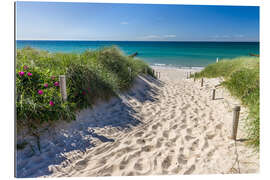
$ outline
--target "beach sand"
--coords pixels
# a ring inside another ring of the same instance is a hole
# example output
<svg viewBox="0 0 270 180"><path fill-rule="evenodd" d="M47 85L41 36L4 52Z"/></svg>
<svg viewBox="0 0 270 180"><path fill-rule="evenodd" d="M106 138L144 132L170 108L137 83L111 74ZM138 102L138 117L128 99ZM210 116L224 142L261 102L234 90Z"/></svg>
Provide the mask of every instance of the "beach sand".
<svg viewBox="0 0 270 180"><path fill-rule="evenodd" d="M232 126L232 108L240 102L234 98L222 87L216 88L216 100L211 99L212 89L222 81L222 79L204 79L204 84L202 88L200 80L186 79L186 72L193 72L197 70L155 67L155 71L160 72L161 78L156 80L148 76L141 76L137 78L134 87L129 91L105 103L101 102L92 109L88 109L79 113L76 121L69 123L58 123L41 137L41 153L32 154L29 147L17 152L17 173L18 177L32 177L101 176L154 175L183 174L220 174L243 173L254 173L259 172L259 155L251 148L245 145L245 141L235 141L230 139ZM242 105L237 139L245 139L244 123L248 111Z"/></svg>

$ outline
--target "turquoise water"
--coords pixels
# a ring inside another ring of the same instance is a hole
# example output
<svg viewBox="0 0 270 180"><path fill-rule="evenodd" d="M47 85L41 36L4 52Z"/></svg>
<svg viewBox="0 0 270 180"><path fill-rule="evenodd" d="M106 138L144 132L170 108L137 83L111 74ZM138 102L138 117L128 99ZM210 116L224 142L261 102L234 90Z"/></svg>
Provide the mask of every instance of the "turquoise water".
<svg viewBox="0 0 270 180"><path fill-rule="evenodd" d="M151 65L161 65L193 67L204 66L215 62L217 57L220 59L225 58L232 58L242 56L247 56L251 53L255 54L259 54L259 42L165 42L122 41L16 41L17 48L21 49L26 46L31 46L31 47L49 51L50 52L73 52L80 53L88 49L93 50L108 46L116 45L127 55L134 54L132 53L139 52L137 57L145 61Z"/></svg>

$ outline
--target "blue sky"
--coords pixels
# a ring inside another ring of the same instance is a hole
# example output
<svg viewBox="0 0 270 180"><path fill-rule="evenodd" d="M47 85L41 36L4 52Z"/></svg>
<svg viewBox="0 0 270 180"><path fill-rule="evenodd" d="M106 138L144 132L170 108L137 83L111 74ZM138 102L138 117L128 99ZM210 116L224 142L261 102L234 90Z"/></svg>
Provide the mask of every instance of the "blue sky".
<svg viewBox="0 0 270 180"><path fill-rule="evenodd" d="M17 2L16 7L16 31L18 40L118 40L123 41L127 40L134 41L259 41L259 7L237 6L226 6L164 5L136 4L110 4L88 3L68 3L62 2L58 3L40 2Z"/></svg>

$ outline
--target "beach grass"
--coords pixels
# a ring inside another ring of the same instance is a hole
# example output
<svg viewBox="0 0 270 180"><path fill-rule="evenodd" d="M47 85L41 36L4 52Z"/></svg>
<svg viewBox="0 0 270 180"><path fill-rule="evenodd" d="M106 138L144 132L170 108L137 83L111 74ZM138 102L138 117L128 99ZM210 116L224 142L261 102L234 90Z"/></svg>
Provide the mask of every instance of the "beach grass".
<svg viewBox="0 0 270 180"><path fill-rule="evenodd" d="M248 107L249 111L249 115L246 121L245 126L247 131L248 137L248 144L252 145L255 149L259 150L260 140L260 117L259 115L260 95L259 64L259 57L241 57L233 59L223 59L217 63L208 65L202 72L196 73L195 77L198 78L205 77L210 78L223 77L225 81L221 84L229 90L232 95L240 99L244 106Z"/></svg>
<svg viewBox="0 0 270 180"><path fill-rule="evenodd" d="M38 127L45 122L51 122L61 120L74 120L77 111L85 108L92 107L98 100L107 100L132 86L134 79L140 74L145 73L154 76L149 66L141 60L132 58L124 55L117 47L108 47L94 51L88 50L82 53L50 53L46 51L38 50L30 47L26 47L22 49L17 49L16 56L16 103L17 125L18 130L23 127L27 127L32 134L36 136ZM62 101L59 89L59 75L66 75L68 97L66 102Z"/></svg>

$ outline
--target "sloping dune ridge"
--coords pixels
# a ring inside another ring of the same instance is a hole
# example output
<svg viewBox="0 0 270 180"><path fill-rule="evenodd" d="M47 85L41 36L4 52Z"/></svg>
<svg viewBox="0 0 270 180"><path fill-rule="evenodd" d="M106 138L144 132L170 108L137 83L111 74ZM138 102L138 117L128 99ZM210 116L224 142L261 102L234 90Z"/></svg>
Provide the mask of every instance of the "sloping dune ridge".
<svg viewBox="0 0 270 180"><path fill-rule="evenodd" d="M92 110L88 109L79 113L76 121L69 123L56 125L52 143L47 144L50 148L43 154L40 162L39 169L46 168L46 173L32 170L36 167L34 160L36 156L22 158L19 163L27 161L28 169L26 168L22 176L37 177L37 176L50 177L77 176L114 176L186 174L220 174L243 173L254 173L259 172L259 155L251 148L245 145L244 121L247 116L247 109L241 107L240 118L237 141L230 139L232 124L232 108L240 102L229 95L228 91L221 87L217 87L215 100L211 99L212 89L222 81L222 79L204 79L204 84L202 88L200 80L186 79L185 73L196 70L155 67L156 72L160 72L161 77L157 80L150 77L142 76L136 79L135 85L129 92L121 94L119 98L115 98L106 103L101 103ZM64 158L57 163L53 163L50 154L54 153L55 146ZM78 141L71 142L75 132L81 136L77 140L83 139L87 145L81 145L85 148L78 148ZM63 133L68 137L69 141L64 147L59 143L53 143L57 140L62 141ZM66 147L73 143L73 148L68 152L64 152L60 149Z"/></svg>

